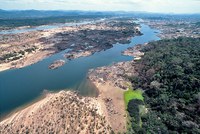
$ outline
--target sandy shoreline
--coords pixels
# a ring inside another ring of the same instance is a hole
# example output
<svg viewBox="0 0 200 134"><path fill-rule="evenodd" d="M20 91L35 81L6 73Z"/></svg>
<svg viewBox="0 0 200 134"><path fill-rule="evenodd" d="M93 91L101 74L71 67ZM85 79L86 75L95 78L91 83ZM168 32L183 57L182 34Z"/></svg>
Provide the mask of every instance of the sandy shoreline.
<svg viewBox="0 0 200 134"><path fill-rule="evenodd" d="M79 132L80 133L84 133L103 132L110 133L112 129L107 121L100 104L97 98L87 97L82 97L71 91L61 91L57 93L48 93L44 99L42 99L35 103L11 115L11 116L0 122L0 133L8 133L6 132L15 133L23 133L27 132L34 133L38 132L41 133L53 132L62 133L75 133Z"/></svg>
<svg viewBox="0 0 200 134"><path fill-rule="evenodd" d="M5 113L0 115L0 122L4 120L5 120L13 115L18 112L36 103L43 99L46 99L44 98L48 95L46 94L53 93L52 91L44 90L42 94L38 97L33 100L32 101L25 104L16 108L10 112Z"/></svg>
<svg viewBox="0 0 200 134"><path fill-rule="evenodd" d="M111 127L114 132L126 132L126 115L124 102L123 95L123 90L120 89L109 84L108 83L104 85L104 84L97 83L91 82L96 86L96 90L98 90L98 96L96 97L82 97L81 95L81 98L89 99L98 107L98 111L101 116L105 118L105 120L110 127ZM78 96L71 91L61 91L57 93L53 93L47 91L47 93L45 93L41 96L32 102L24 106L18 108L14 111L8 115L2 118L0 123L0 127L3 131L6 124L15 124L18 126L23 124L23 122L26 122L27 115L32 116L38 116L38 109L39 109L46 106L48 107L48 103L51 99L56 97L60 98L63 92L64 93L70 94L70 96L76 97ZM85 104L90 105L92 104L85 102L84 101ZM48 108L43 111L41 112L47 112ZM18 120L23 120L19 123ZM77 109L77 111L81 110L82 109ZM34 112L36 114L30 114ZM70 114L74 114L72 113L67 113ZM7 130L6 127L5 130ZM16 128L11 128L14 129Z"/></svg>

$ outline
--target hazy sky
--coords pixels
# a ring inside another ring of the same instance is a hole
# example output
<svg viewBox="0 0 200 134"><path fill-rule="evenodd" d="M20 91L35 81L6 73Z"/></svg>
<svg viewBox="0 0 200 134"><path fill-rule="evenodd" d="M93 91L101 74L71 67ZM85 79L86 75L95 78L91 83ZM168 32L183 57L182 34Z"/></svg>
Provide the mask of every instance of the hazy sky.
<svg viewBox="0 0 200 134"><path fill-rule="evenodd" d="M3 9L27 9L58 10L88 10L109 11L116 11L120 10L127 11L145 11L152 12L173 13L200 13L200 0L0 0L0 8Z"/></svg>

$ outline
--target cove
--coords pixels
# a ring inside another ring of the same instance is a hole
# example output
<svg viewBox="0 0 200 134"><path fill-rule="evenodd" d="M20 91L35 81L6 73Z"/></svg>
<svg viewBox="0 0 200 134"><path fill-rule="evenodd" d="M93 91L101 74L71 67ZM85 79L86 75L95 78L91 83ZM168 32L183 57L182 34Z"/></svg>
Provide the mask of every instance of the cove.
<svg viewBox="0 0 200 134"><path fill-rule="evenodd" d="M1 72L0 73L0 115L11 112L18 107L26 104L41 96L44 90L57 91L61 90L66 89L74 90L80 92L81 95L92 96L96 96L97 92L91 84L87 79L87 73L89 69L91 69L103 66L107 66L117 62L125 61L129 61L133 59L132 57L122 55L121 52L125 50L129 47L133 46L137 44L142 44L151 41L160 39L156 35L158 31L154 29L151 29L148 25L141 24L141 32L144 34L141 36L137 36L132 38L130 44L114 44L113 47L107 50L99 52L87 57L83 57L69 61L62 56L67 50L61 52L47 58L39 62L29 66L19 69L13 69ZM55 70L48 69L48 66L54 61L59 59L64 59L67 63L63 66Z"/></svg>

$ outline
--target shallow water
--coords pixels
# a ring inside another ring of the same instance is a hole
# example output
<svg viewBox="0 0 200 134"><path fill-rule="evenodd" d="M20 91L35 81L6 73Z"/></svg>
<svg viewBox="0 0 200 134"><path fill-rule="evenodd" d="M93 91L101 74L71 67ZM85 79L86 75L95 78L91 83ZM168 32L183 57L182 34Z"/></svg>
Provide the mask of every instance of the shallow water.
<svg viewBox="0 0 200 134"><path fill-rule="evenodd" d="M97 94L90 82L87 79L87 74L88 70L93 68L110 65L116 62L124 61L128 61L132 60L132 57L126 56L121 55L121 52L125 50L129 47L133 46L136 44L142 44L151 41L160 39L156 35L156 30L152 29L146 25L142 25L141 31L145 35L133 37L130 44L116 44L111 48L105 51L97 52L92 55L87 57L83 57L69 61L63 58L63 55L67 50L56 54L30 66L25 67L21 69L14 69L0 72L0 114L2 115L11 111L22 105L26 104L39 97L45 89L52 91L58 91L62 89L69 89L79 91L83 95L95 96ZM67 63L63 66L55 70L48 69L48 66L54 61L59 59L64 59Z"/></svg>

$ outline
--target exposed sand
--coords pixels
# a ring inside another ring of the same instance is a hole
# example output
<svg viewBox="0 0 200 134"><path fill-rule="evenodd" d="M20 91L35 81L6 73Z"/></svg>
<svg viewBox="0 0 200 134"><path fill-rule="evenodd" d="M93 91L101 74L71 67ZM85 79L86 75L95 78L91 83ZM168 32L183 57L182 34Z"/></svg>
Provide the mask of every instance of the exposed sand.
<svg viewBox="0 0 200 134"><path fill-rule="evenodd" d="M65 132L67 127L67 134L70 130L70 132L90 133L89 130L90 129L96 133L105 131L106 133L110 133L112 129L115 133L119 132L121 133L126 132L126 113L123 95L123 90L117 87L115 87L107 83L103 84L93 82L99 90L99 94L97 98L91 97L84 97L78 96L74 93L70 91L61 91L58 93L48 93L45 98L41 99L37 102L34 103L27 107L21 109L11 115L0 122L0 133L7 133L8 131L12 133L24 133L27 131L34 133L36 133L36 129L39 132L56 132L60 133ZM88 126L83 122L88 119ZM68 122L72 120L77 123L74 124ZM49 122L53 126L46 126ZM81 131L82 126L84 126L84 131ZM95 123L98 127L95 128L94 125ZM65 126L65 130L60 126ZM67 122L65 124L63 121L63 119ZM90 128L91 124L94 129ZM74 114L78 116L73 117ZM77 131L76 132L75 127L77 127ZM68 124L73 127L71 128ZM61 116L64 116L62 119ZM95 112L95 114L91 113ZM81 117L79 120L79 116Z"/></svg>
<svg viewBox="0 0 200 134"><path fill-rule="evenodd" d="M111 128L105 117L101 106L97 99L89 97L82 97L73 92L69 91L61 91L58 93L50 93L43 99L31 105L26 108L15 113L6 119L0 122L0 134L13 133L67 133L71 134L78 133L88 134L89 133L111 133Z"/></svg>
<svg viewBox="0 0 200 134"><path fill-rule="evenodd" d="M34 103L27 107L12 114L12 115L0 122L0 133L23 133L27 132L36 133L36 131L41 132L56 132L61 133L66 132L67 127L67 134L69 131L73 132L88 133L91 126L93 122L94 132L96 133L105 130L106 134L107 133L111 132L111 127L114 132L126 132L126 114L124 101L123 96L123 90L112 86L108 84L101 84L95 83L99 91L99 95L97 98L85 97L78 96L70 91L61 91L58 93L48 93L46 97L42 99L35 103ZM84 119L89 121L88 126L83 122ZM93 111L97 114L94 115L89 113ZM72 121L72 120L77 123L73 124L68 121ZM51 126L46 126L48 123L53 125ZM98 127L95 128L94 125L95 123ZM65 126L65 129L62 128L61 125ZM83 125L85 129L81 131ZM75 113L77 116L73 116ZM62 119L61 116L65 116ZM79 128L77 122L79 122ZM72 125L72 128L68 127ZM62 122L65 120L67 122ZM81 117L79 120L79 116Z"/></svg>
<svg viewBox="0 0 200 134"><path fill-rule="evenodd" d="M96 83L93 84L95 84L99 91L99 95L97 99L98 101L101 105L103 112L111 126L114 132L118 132L122 133L126 132L126 117L127 117L126 113L124 100L123 93L124 91L121 89L117 87L114 87L114 86L107 83L103 84L94 82Z"/></svg>

